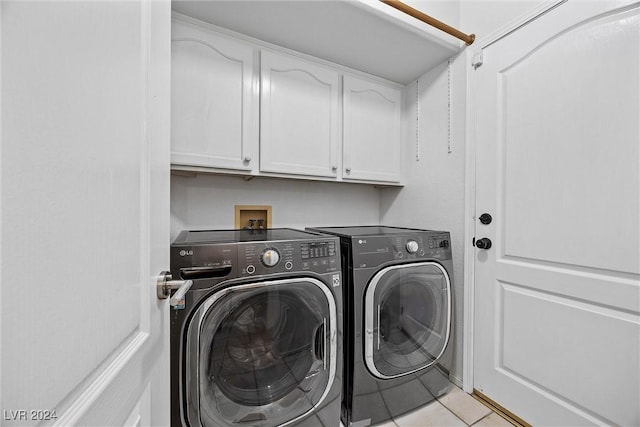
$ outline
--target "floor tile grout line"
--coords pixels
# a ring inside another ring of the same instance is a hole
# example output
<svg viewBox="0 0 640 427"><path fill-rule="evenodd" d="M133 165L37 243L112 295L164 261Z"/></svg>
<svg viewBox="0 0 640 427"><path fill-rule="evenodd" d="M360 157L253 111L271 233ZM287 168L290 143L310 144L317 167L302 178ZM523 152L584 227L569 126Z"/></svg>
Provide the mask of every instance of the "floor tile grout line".
<svg viewBox="0 0 640 427"><path fill-rule="evenodd" d="M489 417L496 412L492 411L488 413L488 414L474 422L474 423L469 425L469 427L470 427L477 424L483 420Z"/></svg>
<svg viewBox="0 0 640 427"><path fill-rule="evenodd" d="M484 416L477 420L471 424L466 423L466 422L459 417L454 410L449 408L445 403L440 400L441 396L443 398L449 395L449 393L446 393L438 397L435 399L451 412L467 426L471 426L476 424L478 422L494 413L493 409L488 406L483 402L476 399L471 395L470 395L462 390L462 389L458 387L462 392L466 394L470 397L479 402L485 407L490 410L490 412ZM453 387L457 387L454 383Z"/></svg>
<svg viewBox="0 0 640 427"><path fill-rule="evenodd" d="M469 424L468 424L463 420L453 411L446 406L438 400L438 401L446 410L452 414L466 426L469 426Z"/></svg>
<svg viewBox="0 0 640 427"><path fill-rule="evenodd" d="M450 408L440 400L450 393L445 393L443 396L435 397L434 402L436 402L440 405L445 408L447 412L451 414L466 427L471 427L476 425L494 414L498 416L513 425L513 426L518 427L509 420L499 413L495 411L489 406L486 403L472 395L468 395L476 401L482 404L485 408L489 410L489 413L476 420L470 424L468 423L457 414L454 409ZM400 425L395 418L389 420L395 427L400 427Z"/></svg>
<svg viewBox="0 0 640 427"><path fill-rule="evenodd" d="M436 398L436 400L444 409L450 413L457 419L462 422L465 426L470 426L466 422L459 417L458 418L457 414L443 404L438 400ZM397 427L399 427L401 426L397 423L395 418L391 420Z"/></svg>

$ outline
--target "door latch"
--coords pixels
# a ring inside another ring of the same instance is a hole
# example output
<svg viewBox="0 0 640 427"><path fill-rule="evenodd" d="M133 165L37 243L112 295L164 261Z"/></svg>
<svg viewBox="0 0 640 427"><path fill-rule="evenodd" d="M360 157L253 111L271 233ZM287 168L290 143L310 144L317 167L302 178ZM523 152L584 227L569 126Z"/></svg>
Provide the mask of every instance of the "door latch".
<svg viewBox="0 0 640 427"><path fill-rule="evenodd" d="M170 299L170 305L176 310L185 309L185 298L186 292L190 289L193 284L193 280L172 280L172 276L170 272L166 271L162 271L157 280L157 293L158 299L168 299L172 290L177 290Z"/></svg>
<svg viewBox="0 0 640 427"><path fill-rule="evenodd" d="M483 55L483 50L479 50L473 54L472 62L471 64L474 69L474 70L483 65L484 60Z"/></svg>
<svg viewBox="0 0 640 427"><path fill-rule="evenodd" d="M484 214L480 215L479 220L483 225L487 225L491 223L493 218L492 217L489 213L482 213Z"/></svg>

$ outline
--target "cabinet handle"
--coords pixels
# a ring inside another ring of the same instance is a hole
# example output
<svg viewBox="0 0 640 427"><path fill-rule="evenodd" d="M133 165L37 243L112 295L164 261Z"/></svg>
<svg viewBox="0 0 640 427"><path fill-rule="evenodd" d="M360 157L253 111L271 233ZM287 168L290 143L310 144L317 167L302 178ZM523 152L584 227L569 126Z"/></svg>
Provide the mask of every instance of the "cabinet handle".
<svg viewBox="0 0 640 427"><path fill-rule="evenodd" d="M338 168L336 167L338 166L332 166L332 172L336 173Z"/></svg>
<svg viewBox="0 0 640 427"><path fill-rule="evenodd" d="M346 168L345 171L348 175L349 174L351 173L351 168Z"/></svg>
<svg viewBox="0 0 640 427"><path fill-rule="evenodd" d="M246 155L243 160L248 163L249 162L252 160L251 156L247 155Z"/></svg>

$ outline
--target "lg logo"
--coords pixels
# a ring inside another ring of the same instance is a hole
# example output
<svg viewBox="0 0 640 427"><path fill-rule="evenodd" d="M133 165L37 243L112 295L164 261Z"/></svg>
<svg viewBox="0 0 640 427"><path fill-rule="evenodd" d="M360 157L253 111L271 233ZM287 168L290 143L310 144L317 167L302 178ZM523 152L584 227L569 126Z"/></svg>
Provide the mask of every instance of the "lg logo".
<svg viewBox="0 0 640 427"><path fill-rule="evenodd" d="M361 244L365 244L368 242L365 240L361 239L357 241L359 242L357 243Z"/></svg>
<svg viewBox="0 0 640 427"><path fill-rule="evenodd" d="M183 257L185 256L189 256L193 255L193 250L181 250L179 254Z"/></svg>

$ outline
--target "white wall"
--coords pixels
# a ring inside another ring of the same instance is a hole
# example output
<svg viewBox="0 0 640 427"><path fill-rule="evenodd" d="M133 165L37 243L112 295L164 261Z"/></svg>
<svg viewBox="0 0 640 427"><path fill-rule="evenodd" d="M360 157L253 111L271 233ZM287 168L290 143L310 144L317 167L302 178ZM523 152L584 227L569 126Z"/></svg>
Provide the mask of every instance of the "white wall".
<svg viewBox="0 0 640 427"><path fill-rule="evenodd" d="M460 23L462 31L476 34L476 40L482 43L482 39L493 34L507 25L543 3L547 2L547 0L462 0L460 3Z"/></svg>
<svg viewBox="0 0 640 427"><path fill-rule="evenodd" d="M452 61L451 72L452 90L451 95L452 105L456 106L451 118L451 136L449 140L448 117L448 64L444 63L422 76L417 87L415 82L406 88L407 135L410 141L404 158L406 186L402 190L390 189L381 190L381 224L451 231L454 270L453 275L454 299L454 337L452 377L461 384L462 374L463 245L464 217L465 113L465 76L462 60ZM416 141L416 98L419 98L419 133Z"/></svg>
<svg viewBox="0 0 640 427"><path fill-rule="evenodd" d="M454 268L454 338L452 380L461 384L462 379L464 271L463 260L465 246L471 246L464 239L465 155L467 76L468 66L465 51L451 59L450 71L445 63L430 70L420 77L417 95L415 82L407 86L405 104L407 144L409 148L404 157L406 186L402 189L381 189L381 224L392 225L446 230L451 232ZM459 28L462 32L476 34L476 40L481 41L541 4L545 0L509 1L462 0L460 4L460 16L457 20L449 16L438 17L438 2L414 1L413 6L450 24ZM416 99L419 99L419 133L416 141ZM451 82L451 113L448 106L449 98L448 86L449 78Z"/></svg>
<svg viewBox="0 0 640 427"><path fill-rule="evenodd" d="M451 0L403 0L404 3L434 18L456 28L459 26L460 14L459 6L460 7L459 1Z"/></svg>
<svg viewBox="0 0 640 427"><path fill-rule="evenodd" d="M182 229L234 229L234 205L272 205L272 226L300 228L311 226L354 225L375 225L379 223L380 202L379 191L371 185L263 178L256 178L246 182L242 177L209 175L181 176L174 174L171 180L171 239L173 240Z"/></svg>

